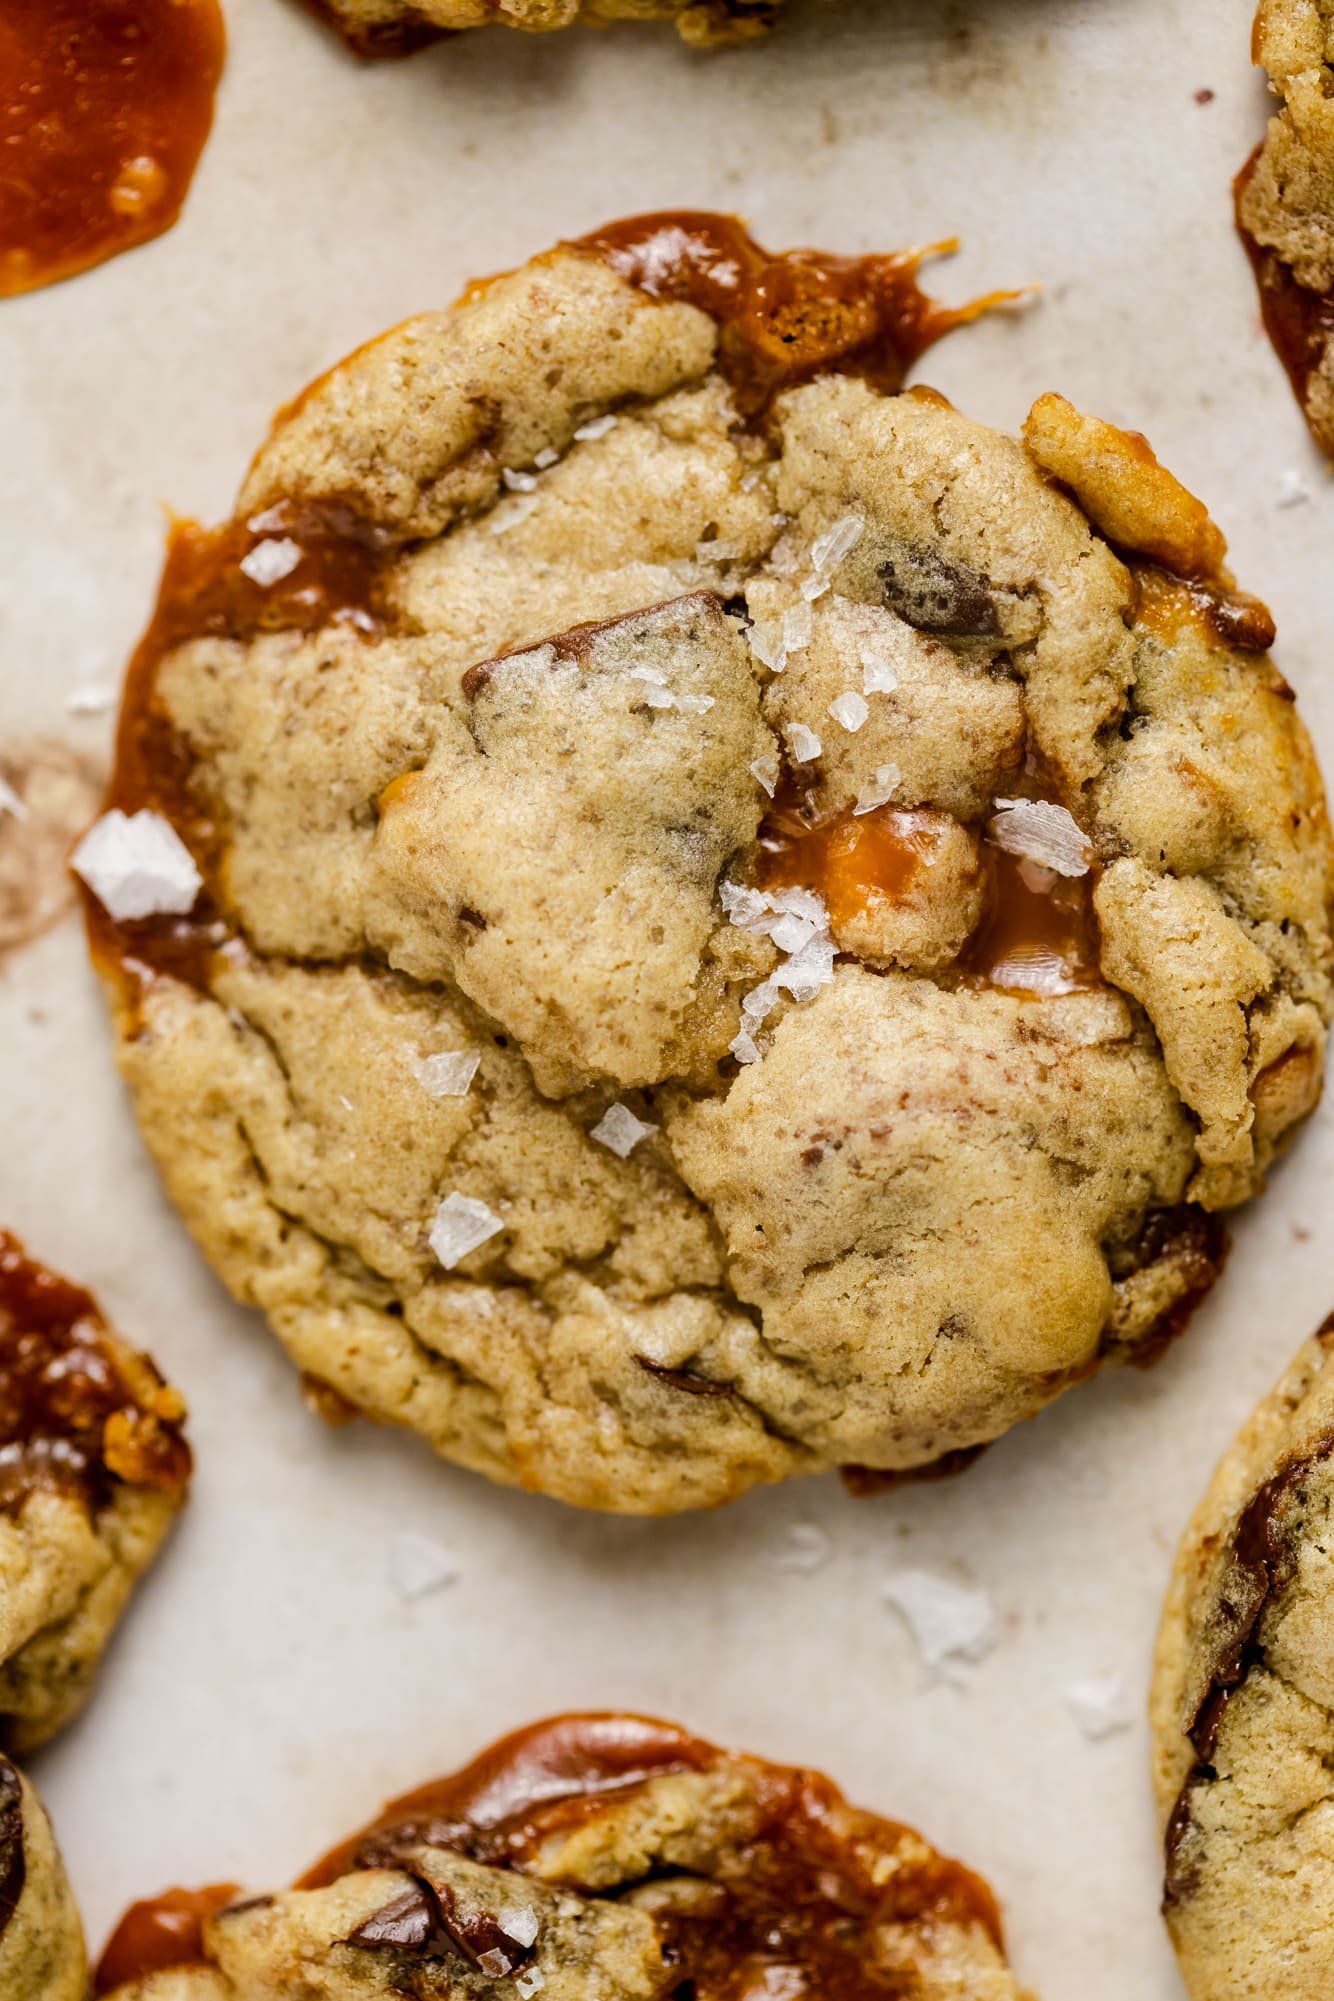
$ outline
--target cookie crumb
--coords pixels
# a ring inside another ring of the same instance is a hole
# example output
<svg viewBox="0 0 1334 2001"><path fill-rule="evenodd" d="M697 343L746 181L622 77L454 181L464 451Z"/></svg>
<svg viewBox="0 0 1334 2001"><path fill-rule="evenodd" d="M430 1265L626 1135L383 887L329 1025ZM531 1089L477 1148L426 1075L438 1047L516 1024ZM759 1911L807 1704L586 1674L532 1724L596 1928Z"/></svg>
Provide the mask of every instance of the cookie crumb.
<svg viewBox="0 0 1334 2001"><path fill-rule="evenodd" d="M440 1204L427 1242L444 1270L452 1270L461 1260L501 1231L505 1224L483 1201L453 1191Z"/></svg>
<svg viewBox="0 0 1334 2001"><path fill-rule="evenodd" d="M115 808L98 819L76 848L69 863L115 921L133 921L157 915L184 915L192 909L204 884L187 847L167 820L146 808L130 816Z"/></svg>

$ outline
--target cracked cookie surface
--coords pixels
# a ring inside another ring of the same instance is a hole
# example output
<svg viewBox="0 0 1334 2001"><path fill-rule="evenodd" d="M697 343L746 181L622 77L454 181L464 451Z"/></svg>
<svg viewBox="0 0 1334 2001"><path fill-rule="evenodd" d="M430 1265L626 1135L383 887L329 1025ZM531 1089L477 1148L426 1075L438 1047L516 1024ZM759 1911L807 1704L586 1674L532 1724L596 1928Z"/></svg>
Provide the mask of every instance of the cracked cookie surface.
<svg viewBox="0 0 1334 2001"><path fill-rule="evenodd" d="M190 850L184 912L91 923L140 1124L186 1222L237 1297L262 1309L305 1374L469 1467L588 1506L655 1513L724 1501L758 1482L838 1466L901 1472L978 1448L1106 1361L1154 1351L1183 1321L1219 1267L1222 1209L1246 1198L1319 1093L1329 1001L1329 841L1321 784L1261 607L1232 588L1217 528L1139 439L1044 396L1019 442L971 422L930 391L900 393L904 365L951 322L916 290L911 259L769 258L721 217L647 218L562 247L361 349L283 413L224 529L177 535L155 621L130 671L111 804L170 821Z"/></svg>
<svg viewBox="0 0 1334 2001"><path fill-rule="evenodd" d="M179 1427L185 1406L150 1364L111 1333L90 1295L28 1259L14 1239L0 1231L0 1743L21 1752L40 1744L74 1715L88 1696L104 1649L137 1580L151 1562L185 1496L191 1460Z"/></svg>
<svg viewBox="0 0 1334 2001"><path fill-rule="evenodd" d="M855 1809L822 1776L718 1750L667 1724L609 1714L557 1718L503 1740L460 1774L393 1803L366 1833L341 1846L292 1891L229 1904L225 1888L190 1899L188 1892L133 1908L109 1942L96 1990L119 2001L264 2001L299 1990L334 2001L410 1995L421 2001L545 1996L551 2001L651 2001L689 1994L707 2001L738 1995L813 1992L837 2001L1024 2001L1005 1960L999 1913L987 1885L907 1828Z"/></svg>
<svg viewBox="0 0 1334 2001"><path fill-rule="evenodd" d="M1264 67L1283 106L1270 121L1266 138L1237 181L1237 220L1255 271L1265 324L1314 435L1326 452L1334 456L1334 0L1261 0L1253 33L1253 58Z"/></svg>
<svg viewBox="0 0 1334 2001"><path fill-rule="evenodd" d="M603 26L619 22L673 22L683 41L699 47L747 41L765 33L776 21L785 0L303 0L309 10L329 23L355 53L366 58L405 55L449 33L489 26L503 26L540 33L582 24Z"/></svg>
<svg viewBox="0 0 1334 2001"><path fill-rule="evenodd" d="M15 2001L85 2001L87 1969L81 1923L47 1816L30 1784L13 1764L0 1754L0 1994Z"/></svg>
<svg viewBox="0 0 1334 2001"><path fill-rule="evenodd" d="M1165 1913L1188 1988L1199 2001L1318 2001L1334 1984L1334 1790L1329 1779L1334 1756L1334 1544L1334 1323L1331 1319L1305 1347L1225 1455L1179 1550L1158 1644L1153 1693L1155 1785L1166 1845Z"/></svg>

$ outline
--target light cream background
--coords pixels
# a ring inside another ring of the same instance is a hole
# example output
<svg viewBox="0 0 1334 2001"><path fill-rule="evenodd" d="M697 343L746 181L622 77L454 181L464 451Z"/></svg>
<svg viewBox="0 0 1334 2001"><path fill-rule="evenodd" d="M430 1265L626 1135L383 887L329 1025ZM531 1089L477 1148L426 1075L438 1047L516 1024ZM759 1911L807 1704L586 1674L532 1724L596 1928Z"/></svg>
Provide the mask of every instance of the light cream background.
<svg viewBox="0 0 1334 2001"><path fill-rule="evenodd" d="M1235 1425L1334 1298L1328 1246L1334 1121L1323 1116L1238 1238L1224 1286L1159 1371L1097 1382L1000 1445L963 1481L856 1504L831 1480L757 1496L721 1516L655 1525L585 1519L437 1466L404 1437L318 1427L263 1327L229 1306L165 1208L114 1079L99 1000L72 922L0 971L0 1215L42 1256L87 1283L190 1393L200 1474L191 1514L116 1648L94 1710L38 1767L96 1943L123 1902L168 1883L233 1877L260 1888L290 1875L391 1792L454 1765L503 1728L566 1705L629 1704L681 1718L721 1740L825 1767L865 1803L913 1820L988 1873L1005 1899L1017 1961L1046 2001L1171 2001L1181 1993L1160 1925L1143 1726L1090 1745L1063 1703L1070 1681L1120 1671L1139 1705L1160 1595L1177 1529ZM151 601L160 541L159 504L218 515L275 405L355 342L482 274L614 215L669 204L737 206L765 241L856 250L962 233L967 249L935 282L947 296L1037 278L1049 289L1033 312L955 337L921 371L975 415L1012 426L1047 387L1144 430L1226 525L1241 580L1275 608L1282 660L1334 771L1329 487L1258 328L1249 274L1229 228L1228 179L1260 131L1265 97L1247 65L1250 0L812 0L769 47L699 59L654 29L536 41L496 34L446 44L405 66L359 69L288 0L227 0L233 46L213 138L182 225L159 243L52 291L0 306L0 672L6 742L40 729L98 747L111 722L65 716L71 688L115 676ZM960 1687L929 1687L880 1583L907 1563L986 1585L1001 1612L1001 1643ZM395 1537L425 1534L456 1554L458 1583L408 1606L390 1582ZM787 1528L821 1524L832 1552L809 1576L774 1567ZM1278 507L1288 471L1310 482L1312 500Z"/></svg>

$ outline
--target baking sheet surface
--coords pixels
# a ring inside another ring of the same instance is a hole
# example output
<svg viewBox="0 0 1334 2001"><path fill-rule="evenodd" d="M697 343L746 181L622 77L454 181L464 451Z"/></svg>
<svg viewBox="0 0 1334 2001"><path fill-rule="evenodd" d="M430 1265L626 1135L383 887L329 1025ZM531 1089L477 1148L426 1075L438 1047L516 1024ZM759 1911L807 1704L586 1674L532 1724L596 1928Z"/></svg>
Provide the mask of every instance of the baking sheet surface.
<svg viewBox="0 0 1334 2001"><path fill-rule="evenodd" d="M963 1480L854 1503L832 1479L760 1494L720 1515L654 1524L589 1519L437 1465L405 1435L321 1428L302 1407L290 1368L259 1321L230 1306L165 1206L114 1077L102 1008L72 919L0 967L0 1219L84 1284L189 1393L200 1472L190 1514L119 1638L91 1712L37 1765L96 1945L125 1901L175 1881L282 1882L390 1794L456 1765L500 1731L563 1706L628 1705L678 1718L716 1739L824 1767L863 1803L912 1821L988 1874L1005 1901L1016 1963L1045 2001L1179 2001L1181 1991L1157 1915L1158 1871L1141 1714L1149 1651L1172 1548L1217 1452L1334 1298L1328 1255L1334 1127L1320 1116L1259 1207L1237 1221L1231 1270L1185 1340L1155 1372L1103 1378L1001 1443ZM70 691L115 680L155 587L163 504L217 517L278 402L358 341L483 274L614 215L664 205L738 207L764 241L856 251L962 234L965 252L935 277L946 296L1041 279L1041 304L953 337L921 371L975 416L1012 426L1047 387L1147 434L1227 528L1240 581L1274 607L1283 666L1334 771L1334 691L1327 666L1332 492L1258 326L1249 273L1230 229L1228 181L1263 127L1265 92L1248 66L1249 0L809 0L769 46L700 59L657 30L458 39L403 65L360 69L289 0L227 0L232 46L214 134L181 225L164 239L77 281L0 306L0 710L7 753L46 735L105 757L112 719L66 713ZM999 1608L999 1644L955 1679L930 1683L882 1585L908 1565L985 1587ZM1072 1682L1121 1674L1137 1720L1099 1743L1084 1736L1065 1699ZM405 1536L449 1551L456 1581L414 1599L400 1589ZM819 1528L814 1568L786 1568L796 1524Z"/></svg>

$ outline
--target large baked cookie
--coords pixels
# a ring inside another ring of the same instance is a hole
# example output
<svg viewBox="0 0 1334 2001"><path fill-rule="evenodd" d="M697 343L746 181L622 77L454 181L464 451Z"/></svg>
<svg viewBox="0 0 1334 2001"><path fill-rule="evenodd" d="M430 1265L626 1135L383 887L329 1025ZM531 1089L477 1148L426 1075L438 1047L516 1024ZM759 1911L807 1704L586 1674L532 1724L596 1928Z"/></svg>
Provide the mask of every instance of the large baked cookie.
<svg viewBox="0 0 1334 2001"><path fill-rule="evenodd" d="M1319 1091L1329 1002L1329 836L1320 782L1260 605L1232 591L1217 528L1139 439L1043 397L1018 442L969 421L931 391L898 393L905 362L943 325L901 259L768 258L722 218L647 218L557 250L364 348L290 406L253 466L230 525L177 534L156 619L130 672L110 814L79 851L126 1078L175 1202L236 1296L261 1307L306 1375L471 1467L590 1506L655 1513L726 1500L756 1482L841 1465L902 1472L978 1448L1108 1360L1154 1352L1211 1284L1222 1252L1216 1212L1245 1199Z"/></svg>
<svg viewBox="0 0 1334 2001"><path fill-rule="evenodd" d="M999 1914L986 1884L906 1828L853 1809L822 1776L720 1751L670 1726L628 1716L593 1715L549 1721L501 1742L462 1773L394 1803L366 1833L343 1845L291 1892L227 1904L234 1892L175 1893L131 1910L107 1948L97 1988L121 2001L260 2001L297 1991L340 2001L396 1996L571 2001L727 2001L739 1995L880 1997L889 2001L1021 2001L1005 1960Z"/></svg>
<svg viewBox="0 0 1334 2001"><path fill-rule="evenodd" d="M31 1786L8 1760L0 1755L0 1994L7 2001L85 2001L87 1968L81 1924L47 1817Z"/></svg>
<svg viewBox="0 0 1334 2001"><path fill-rule="evenodd" d="M1153 1694L1156 1788L1166 1843L1165 1911L1188 1989L1197 2001L1323 2001L1334 1989L1334 1545L1334 1316L1258 1408L1222 1461L1180 1547L1159 1638Z"/></svg>
<svg viewBox="0 0 1334 2001"><path fill-rule="evenodd" d="M1327 452L1334 453L1334 0L1261 0L1252 37L1255 60L1264 66L1283 107L1270 121L1267 137L1237 181L1237 221L1254 265L1266 327L1284 363L1314 435Z"/></svg>
<svg viewBox="0 0 1334 2001"><path fill-rule="evenodd" d="M110 1332L90 1295L29 1260L13 1238L0 1231L0 1744L21 1752L42 1742L78 1710L91 1688L99 1660L136 1580L151 1561L185 1496L191 1459L179 1427L185 1406L147 1361Z"/></svg>
<svg viewBox="0 0 1334 2001"><path fill-rule="evenodd" d="M775 22L784 0L304 0L310 10L329 22L356 54L369 58L407 54L448 33L491 25L507 26L531 32L544 32L583 23L600 26L623 21L673 21L683 41L698 46L745 41L765 32Z"/></svg>

